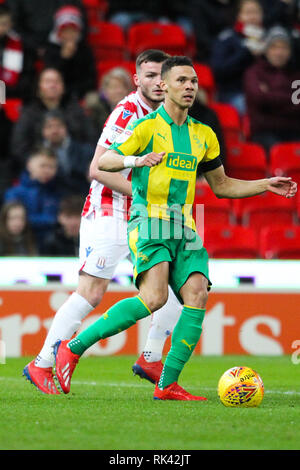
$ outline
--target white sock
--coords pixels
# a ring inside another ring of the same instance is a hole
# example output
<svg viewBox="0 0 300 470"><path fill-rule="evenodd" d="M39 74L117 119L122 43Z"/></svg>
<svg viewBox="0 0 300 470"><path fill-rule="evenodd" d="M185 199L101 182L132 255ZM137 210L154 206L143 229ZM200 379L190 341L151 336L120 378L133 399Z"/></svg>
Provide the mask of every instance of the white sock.
<svg viewBox="0 0 300 470"><path fill-rule="evenodd" d="M167 336L163 336L165 337L162 339L153 339L148 337L147 340L143 353L144 357L147 362L155 362L160 361L162 357L162 353Z"/></svg>
<svg viewBox="0 0 300 470"><path fill-rule="evenodd" d="M52 367L53 363L53 362L47 359L43 359L40 355L38 355L35 360L35 366L43 368L47 368Z"/></svg>
<svg viewBox="0 0 300 470"><path fill-rule="evenodd" d="M59 309L56 313L48 333L42 349L36 359L35 365L39 367L48 367L52 366L54 362L53 351L53 345L59 340L70 339L75 332L79 329L82 321L94 308L88 301L76 292L74 292Z"/></svg>
<svg viewBox="0 0 300 470"><path fill-rule="evenodd" d="M147 341L143 350L144 357L147 362L155 362L161 360L166 339L170 336L180 316L183 307L178 300L170 287L169 288L169 294L167 303L160 309L155 312L152 316L152 320L147 339Z"/></svg>

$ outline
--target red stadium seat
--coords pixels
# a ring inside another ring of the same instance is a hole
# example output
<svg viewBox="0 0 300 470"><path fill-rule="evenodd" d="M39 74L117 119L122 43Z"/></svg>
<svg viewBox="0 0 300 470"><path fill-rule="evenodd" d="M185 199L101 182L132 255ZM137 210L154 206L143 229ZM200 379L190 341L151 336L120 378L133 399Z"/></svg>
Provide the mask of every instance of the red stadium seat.
<svg viewBox="0 0 300 470"><path fill-rule="evenodd" d="M187 43L185 55L193 59L195 58L197 52L197 48L196 37L194 33L190 34L192 35L187 35Z"/></svg>
<svg viewBox="0 0 300 470"><path fill-rule="evenodd" d="M251 136L250 121L249 116L246 112L241 118L241 124L243 136L245 140L246 141L250 141Z"/></svg>
<svg viewBox="0 0 300 470"><path fill-rule="evenodd" d="M91 24L87 35L88 41L93 50L96 61L113 60L123 61L125 58L126 45L124 32L122 28L116 24L103 21L99 21Z"/></svg>
<svg viewBox="0 0 300 470"><path fill-rule="evenodd" d="M201 181L197 181L196 186L193 215L194 216L199 234L203 234L204 227L200 225L204 223L205 228L216 225L225 224L225 225L235 223L235 218L232 211L231 202L229 199L218 199L213 192L207 183ZM204 220L203 217L203 207L204 209Z"/></svg>
<svg viewBox="0 0 300 470"><path fill-rule="evenodd" d="M133 61L126 61L112 60L108 60L106 61L99 61L97 64L96 69L97 67L98 82L100 83L101 80L104 74L106 74L110 70L116 67L121 67L125 69L131 74L133 75L135 72L135 62Z"/></svg>
<svg viewBox="0 0 300 470"><path fill-rule="evenodd" d="M296 209L299 222L300 220L300 190L298 187L298 191L295 197L296 201Z"/></svg>
<svg viewBox="0 0 300 470"><path fill-rule="evenodd" d="M219 119L224 135L225 141L229 143L239 141L242 137L243 134L241 121L238 113L236 109L232 105L224 103L217 102L213 102L209 105L216 113Z"/></svg>
<svg viewBox="0 0 300 470"><path fill-rule="evenodd" d="M98 21L103 20L108 9L108 1L106 0L82 0L83 7L85 8L88 22L89 23L96 21Z"/></svg>
<svg viewBox="0 0 300 470"><path fill-rule="evenodd" d="M216 85L214 76L211 67L205 64L194 62L194 68L197 74L199 83L199 88L203 88L205 90L210 101L212 101L214 97L216 90Z"/></svg>
<svg viewBox="0 0 300 470"><path fill-rule="evenodd" d="M130 56L133 59L143 51L147 49L160 49L172 55L184 55L187 47L187 41L186 36L183 30L179 25L171 23L167 24L162 24L158 22L146 22L144 23L138 23L133 25L129 28L127 46Z"/></svg>
<svg viewBox="0 0 300 470"><path fill-rule="evenodd" d="M233 200L233 206L237 219L245 226L251 227L258 231L260 231L264 226L277 224L278 225L295 223L296 219L296 202L295 198L288 199L269 192L266 192L258 196Z"/></svg>
<svg viewBox="0 0 300 470"><path fill-rule="evenodd" d="M248 180L265 178L267 173L267 158L263 147L255 143L238 142L229 144L228 143L226 155L226 173L233 178L244 179Z"/></svg>
<svg viewBox="0 0 300 470"><path fill-rule="evenodd" d="M261 256L267 259L300 259L300 226L290 225L285 226L273 227L265 227L260 234L260 240L259 240Z"/></svg>
<svg viewBox="0 0 300 470"><path fill-rule="evenodd" d="M227 225L229 226L207 228L205 231L204 245L207 250L209 255L213 258L238 258L251 259L259 257L259 247L256 233L253 229L244 227L239 225Z"/></svg>
<svg viewBox="0 0 300 470"><path fill-rule="evenodd" d="M107 0L82 0L82 5L83 3L84 8L101 8L105 3L107 6Z"/></svg>
<svg viewBox="0 0 300 470"><path fill-rule="evenodd" d="M5 103L3 106L3 108L7 117L13 122L16 122L19 118L22 106L22 100L18 98L7 98Z"/></svg>
<svg viewBox="0 0 300 470"><path fill-rule="evenodd" d="M300 183L300 140L299 142L287 143L283 143L277 144L271 147L270 154L270 171L272 175L281 176L289 176L299 183Z"/></svg>

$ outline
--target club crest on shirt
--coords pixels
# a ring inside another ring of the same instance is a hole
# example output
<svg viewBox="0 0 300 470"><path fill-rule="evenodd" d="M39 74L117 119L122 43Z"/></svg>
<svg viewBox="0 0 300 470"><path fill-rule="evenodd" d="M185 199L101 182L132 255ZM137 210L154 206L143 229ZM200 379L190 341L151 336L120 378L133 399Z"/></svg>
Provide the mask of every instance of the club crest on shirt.
<svg viewBox="0 0 300 470"><path fill-rule="evenodd" d="M106 262L106 258L104 257L99 257L98 261L97 261L96 265L98 269L103 269L105 266Z"/></svg>

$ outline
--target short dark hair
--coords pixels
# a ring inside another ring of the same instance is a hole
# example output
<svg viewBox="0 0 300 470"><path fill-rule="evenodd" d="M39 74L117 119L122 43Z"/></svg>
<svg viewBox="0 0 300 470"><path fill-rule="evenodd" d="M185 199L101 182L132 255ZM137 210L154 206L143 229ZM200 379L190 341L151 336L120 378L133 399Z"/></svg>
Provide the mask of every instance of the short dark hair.
<svg viewBox="0 0 300 470"><path fill-rule="evenodd" d="M162 78L166 75L166 73L174 67L177 66L189 66L193 67L193 63L192 61L189 57L185 56L172 56L168 58L163 62L161 74Z"/></svg>
<svg viewBox="0 0 300 470"><path fill-rule="evenodd" d="M48 120L52 119L56 119L62 122L65 126L67 125L65 116L61 110L55 109L53 110L47 111L44 115L42 121L42 127L45 125Z"/></svg>
<svg viewBox="0 0 300 470"><path fill-rule="evenodd" d="M28 157L28 160L36 157L42 155L48 157L48 158L57 159L57 156L53 149L49 148L51 147L39 146L37 146L33 148Z"/></svg>
<svg viewBox="0 0 300 470"><path fill-rule="evenodd" d="M80 216L81 214L84 202L84 198L81 196L76 194L72 195L65 196L60 202L59 211L60 214L64 214L68 216Z"/></svg>
<svg viewBox="0 0 300 470"><path fill-rule="evenodd" d="M136 59L136 69L137 71L140 67L142 63L150 62L161 63L165 61L166 59L170 57L170 55L161 50L155 49L148 49L139 54Z"/></svg>

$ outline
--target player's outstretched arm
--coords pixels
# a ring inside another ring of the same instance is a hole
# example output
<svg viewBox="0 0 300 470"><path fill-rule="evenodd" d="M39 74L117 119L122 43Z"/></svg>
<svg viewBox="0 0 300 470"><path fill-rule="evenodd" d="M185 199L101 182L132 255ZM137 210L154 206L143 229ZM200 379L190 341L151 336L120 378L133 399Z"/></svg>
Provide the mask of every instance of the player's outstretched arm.
<svg viewBox="0 0 300 470"><path fill-rule="evenodd" d="M269 191L288 198L293 197L297 191L297 184L288 177L274 177L256 180L241 180L229 177L225 174L224 167L221 166L216 169L205 173L205 177L213 191L218 198L242 198L249 197L261 194L266 191Z"/></svg>
<svg viewBox="0 0 300 470"><path fill-rule="evenodd" d="M98 164L98 170L111 172L115 172L123 170L125 168L142 167L146 166L151 167L159 164L162 160L165 152L158 153L152 152L145 155L141 157L133 156L125 156L121 155L114 150L108 149L104 154L99 157Z"/></svg>

